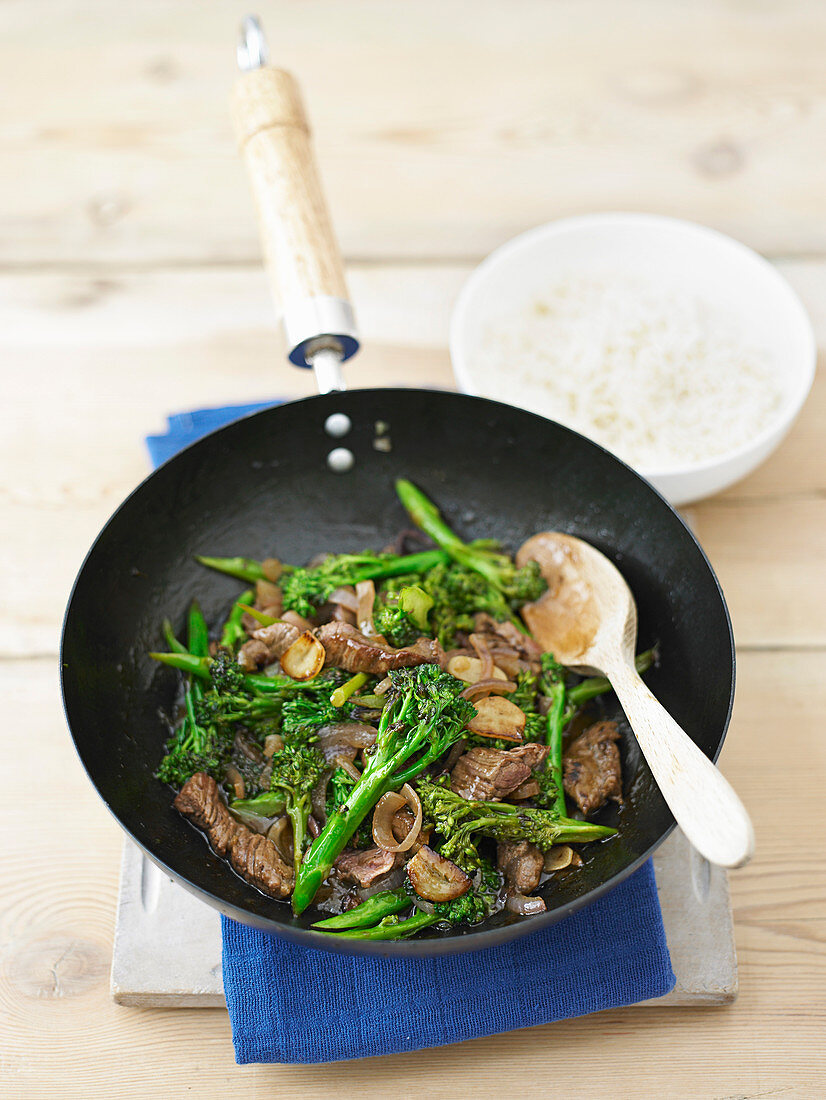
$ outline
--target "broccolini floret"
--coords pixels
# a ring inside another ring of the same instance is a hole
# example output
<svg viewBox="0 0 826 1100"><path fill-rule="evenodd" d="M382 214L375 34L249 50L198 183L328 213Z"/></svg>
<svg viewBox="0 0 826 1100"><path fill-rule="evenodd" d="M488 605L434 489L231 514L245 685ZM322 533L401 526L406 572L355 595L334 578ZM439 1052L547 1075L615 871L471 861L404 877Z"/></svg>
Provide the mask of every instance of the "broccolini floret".
<svg viewBox="0 0 826 1100"><path fill-rule="evenodd" d="M282 578L281 583L285 610L292 610L306 617L311 617L320 606L325 603L337 588L356 584L362 581L379 579L404 574L419 575L448 558L442 550L433 550L410 555L378 554L368 553L331 555L319 565L313 568L299 568Z"/></svg>
<svg viewBox="0 0 826 1100"><path fill-rule="evenodd" d="M293 844L295 867L299 867L304 851L307 833L307 823L312 808L311 797L313 789L317 784L326 765L323 754L317 749L309 745L297 746L288 744L273 756L270 793L284 797L286 812L293 826Z"/></svg>
<svg viewBox="0 0 826 1100"><path fill-rule="evenodd" d="M450 790L444 783L419 780L417 787L426 820L432 823L444 839L439 848L440 854L463 867L478 865L479 857L476 845L478 837L486 837L498 841L515 842L525 840L535 844L544 852L558 843L581 843L614 835L616 829L569 819L550 809L528 809L510 804L468 800Z"/></svg>
<svg viewBox="0 0 826 1100"><path fill-rule="evenodd" d="M420 490L407 480L399 479L396 483L397 492L401 501L416 524L459 565L483 578L485 584L482 592L476 594L474 610L488 610L495 618L510 619L520 625L515 613L524 603L538 599L548 587L537 562L531 561L519 569L509 556L492 548L490 543L464 543L447 525L435 505Z"/></svg>

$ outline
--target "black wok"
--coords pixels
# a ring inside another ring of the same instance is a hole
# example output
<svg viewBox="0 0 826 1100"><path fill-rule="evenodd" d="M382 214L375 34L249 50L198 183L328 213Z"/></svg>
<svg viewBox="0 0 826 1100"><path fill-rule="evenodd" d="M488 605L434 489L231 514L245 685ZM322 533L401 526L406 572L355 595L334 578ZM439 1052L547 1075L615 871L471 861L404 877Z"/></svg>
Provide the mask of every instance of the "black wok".
<svg viewBox="0 0 826 1100"><path fill-rule="evenodd" d="M513 550L532 533L551 528L591 541L620 567L638 601L641 649L658 642L662 661L647 675L653 691L706 754L716 760L730 719L734 676L733 637L724 598L706 557L684 522L650 485L608 452L556 423L498 403L453 393L387 389L328 394L265 410L213 433L168 461L135 490L103 529L80 570L65 617L61 661L65 709L79 756L104 802L134 841L172 877L230 917L313 947L418 956L488 946L542 927L595 900L649 858L674 824L612 696L604 703L608 714L620 719L626 801L621 811L607 810L601 820L619 827L618 837L584 848L585 867L558 875L541 889L548 913L522 922L503 911L472 931L429 932L426 939L397 943L341 942L310 931L314 909L295 919L287 905L262 896L209 851L203 836L173 810L171 790L154 779L178 690L176 673L155 664L146 654L161 645L160 624L166 614L181 629L190 600L197 596L210 623L223 620L241 584L197 566L194 554L272 556L299 564L318 552L382 548L408 523L392 486L400 475L418 482L465 538L495 536ZM346 441L356 458L352 471L338 475L327 468L332 443L323 424L331 412L346 412L354 425ZM376 421L387 422L393 449L384 454L373 447Z"/></svg>

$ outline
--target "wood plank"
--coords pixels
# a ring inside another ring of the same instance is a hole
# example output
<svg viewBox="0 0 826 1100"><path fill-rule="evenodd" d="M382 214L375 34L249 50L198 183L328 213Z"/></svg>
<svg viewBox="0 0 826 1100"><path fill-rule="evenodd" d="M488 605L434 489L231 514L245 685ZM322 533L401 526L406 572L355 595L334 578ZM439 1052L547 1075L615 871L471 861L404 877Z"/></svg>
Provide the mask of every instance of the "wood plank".
<svg viewBox="0 0 826 1100"><path fill-rule="evenodd" d="M823 846L806 838L823 834L826 811L816 783L802 784L799 772L822 776L826 760L821 728L826 699L823 653L746 653L741 656L737 709L721 763L755 818L758 854L753 864L731 876L741 984L739 1001L727 1009L698 1009L687 1026L684 1010L653 1007L633 1015L617 1011L412 1055L367 1060L347 1066L237 1068L233 1061L227 1015L219 1010L140 1010L117 1007L109 998L108 981L121 835L90 787L72 752L59 704L52 660L0 663L0 687L10 728L28 731L15 750L15 779L0 802L0 823L13 841L6 853L0 909L0 1045L3 1052L1 1090L22 1100L58 1093L69 1100L95 1093L112 1097L211 1095L228 1088L239 1098L297 1092L312 1100L347 1092L362 1097L475 1094L483 1098L501 1097L503 1065L518 1065L523 1089L568 1098L639 1097L639 1066L646 1066L646 1094L687 1097L771 1095L816 1096L826 1089L821 1041L826 1019L826 871ZM71 815L43 829L32 829L27 791L56 789ZM780 766L780 743L791 766Z"/></svg>
<svg viewBox="0 0 826 1100"><path fill-rule="evenodd" d="M282 1L265 12L275 58L296 70L305 89L335 221L348 257L477 257L522 229L560 216L601 209L645 209L702 220L775 254L826 250L822 200L826 176L824 53L826 14L818 0L794 0L780 5L644 0L620 6L601 0L565 5L521 0L517 8L488 0L469 6L424 0L414 6L361 0ZM0 14L0 64L14 94L0 104L10 166L0 182L0 263L249 261L260 254L250 203L229 127L227 99L233 76L237 10L189 1L116 6L97 0L10 0Z"/></svg>
<svg viewBox="0 0 826 1100"><path fill-rule="evenodd" d="M826 559L826 500L822 497L790 497L735 501L711 501L692 507L693 527L718 576L729 605L736 639L740 647L823 646L826 642L826 587L823 564Z"/></svg>

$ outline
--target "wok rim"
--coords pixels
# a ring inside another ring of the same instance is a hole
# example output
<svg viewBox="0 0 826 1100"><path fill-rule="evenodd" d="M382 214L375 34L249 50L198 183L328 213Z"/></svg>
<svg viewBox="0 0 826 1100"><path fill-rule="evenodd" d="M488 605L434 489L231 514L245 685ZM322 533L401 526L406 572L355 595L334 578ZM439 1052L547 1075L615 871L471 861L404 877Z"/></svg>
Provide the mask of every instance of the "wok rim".
<svg viewBox="0 0 826 1100"><path fill-rule="evenodd" d="M59 659L61 695L64 716L77 758L97 795L127 837L166 875L220 913L244 925L307 948L337 954L406 957L440 956L488 949L532 933L543 931L608 894L649 860L677 826L673 818L663 833L640 855L603 882L556 909L495 928L461 934L409 940L368 941L342 939L307 928L295 928L274 919L261 918L237 906L204 887L195 884L150 850L121 820L93 778L78 745L67 703L67 635L76 593L90 561L109 528L131 502L158 473L194 449L214 445L215 438L249 420L269 415L279 408L325 402L340 395L336 392L280 401L242 415L192 441L148 473L121 502L104 523L83 558L72 585L62 620ZM363 387L346 392L395 395L416 392L436 399L457 397L484 407L531 417L560 431L603 454L643 484L672 515L699 554L712 582L721 606L731 658L729 695L724 721L711 760L716 763L724 745L732 717L736 684L736 648L730 612L719 579L696 535L682 515L651 482L602 445L550 418L492 399L455 391L420 387Z"/></svg>

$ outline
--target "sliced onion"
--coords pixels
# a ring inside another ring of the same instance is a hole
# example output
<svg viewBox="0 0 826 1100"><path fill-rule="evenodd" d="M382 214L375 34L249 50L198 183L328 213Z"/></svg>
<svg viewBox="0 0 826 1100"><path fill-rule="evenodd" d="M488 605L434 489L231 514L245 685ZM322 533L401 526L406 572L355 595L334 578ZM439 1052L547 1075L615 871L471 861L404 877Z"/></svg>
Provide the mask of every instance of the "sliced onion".
<svg viewBox="0 0 826 1100"><path fill-rule="evenodd" d="M232 765L228 765L225 770L226 779L232 785L236 799L245 799L245 783L243 777L237 768Z"/></svg>
<svg viewBox="0 0 826 1100"><path fill-rule="evenodd" d="M405 852L412 848L418 838L422 823L422 806L418 796L411 786L405 783L400 792L388 792L379 800L374 811L372 828L374 841L378 847L390 852L398 853ZM393 819L397 811L406 805L410 806L414 816L413 822L407 834L401 841L397 841L392 829Z"/></svg>
<svg viewBox="0 0 826 1100"><path fill-rule="evenodd" d="M256 602L261 608L266 607L280 607L283 599L283 595L279 586L269 580L262 579L256 582Z"/></svg>
<svg viewBox="0 0 826 1100"><path fill-rule="evenodd" d="M268 734L264 742L263 753L266 758L271 759L275 752L280 751L284 746L284 738L279 734Z"/></svg>
<svg viewBox="0 0 826 1100"><path fill-rule="evenodd" d="M330 596L328 602L339 605L352 612L356 612L359 605L359 601L353 586L347 586L336 589Z"/></svg>
<svg viewBox="0 0 826 1100"><path fill-rule="evenodd" d="M261 564L264 576L269 582L276 583L280 578L283 571L283 566L279 559L271 557L263 560Z"/></svg>
<svg viewBox="0 0 826 1100"><path fill-rule="evenodd" d="M406 877L405 868L402 866L391 871L378 879L369 887L361 887L357 888L356 893L360 900L365 900L375 894L380 892L397 888L402 885Z"/></svg>
<svg viewBox="0 0 826 1100"><path fill-rule="evenodd" d="M373 690L373 695L380 696L386 693L389 689L392 683L391 678L387 676L377 684Z"/></svg>
<svg viewBox="0 0 826 1100"><path fill-rule="evenodd" d="M521 916L531 916L546 911L546 906L544 900L540 897L534 897L514 892L509 895L505 903L505 908L509 911L517 914Z"/></svg>
<svg viewBox="0 0 826 1100"><path fill-rule="evenodd" d="M345 771L348 775L356 781L360 780L362 774L353 762L352 760L345 757L338 757L335 761L338 767Z"/></svg>
<svg viewBox="0 0 826 1100"><path fill-rule="evenodd" d="M494 694L499 695L505 695L516 690L517 684L511 681L495 678L485 680L481 680L470 685L461 692L462 697L471 701Z"/></svg>
<svg viewBox="0 0 826 1100"><path fill-rule="evenodd" d="M397 810L406 805L405 799L398 792L387 792L379 800L374 810L372 825L373 840L377 846L388 851L398 851L398 846L392 831L392 820Z"/></svg>
<svg viewBox="0 0 826 1100"><path fill-rule="evenodd" d="M421 911L431 916L435 915L435 907L434 903L428 901L418 895L414 891L411 895L411 899L415 907Z"/></svg>
<svg viewBox="0 0 826 1100"><path fill-rule="evenodd" d="M311 797L312 811L315 818L323 824L326 824L326 809L327 789L329 781L334 769L332 765L324 769L317 783L311 793Z"/></svg>
<svg viewBox="0 0 826 1100"><path fill-rule="evenodd" d="M357 600L356 615L358 631L369 637L376 634L373 622L373 611L375 600L375 586L373 580L367 580L356 583L355 590Z"/></svg>
<svg viewBox="0 0 826 1100"><path fill-rule="evenodd" d="M329 724L318 729L318 746L328 763L340 756L345 756L351 760L355 758L356 750L372 747L375 743L377 732L376 728L366 723L353 721Z"/></svg>
<svg viewBox="0 0 826 1100"><path fill-rule="evenodd" d="M279 854L287 863L292 864L294 859L293 834L292 827L289 817L285 815L276 820L267 833L267 839L273 842Z"/></svg>
<svg viewBox="0 0 826 1100"><path fill-rule="evenodd" d="M314 630L313 624L307 619L292 610L284 611L280 617L280 621L285 622L297 628L303 632Z"/></svg>
<svg viewBox="0 0 826 1100"><path fill-rule="evenodd" d="M267 833L274 821L273 817L265 817L250 811L233 809L231 805L229 809L234 818L254 832L258 833L263 835Z"/></svg>
<svg viewBox="0 0 826 1100"><path fill-rule="evenodd" d="M494 660L487 643L485 639L482 635L474 633L469 636L469 641L481 663L481 667L479 675L479 680L488 680L493 678Z"/></svg>

